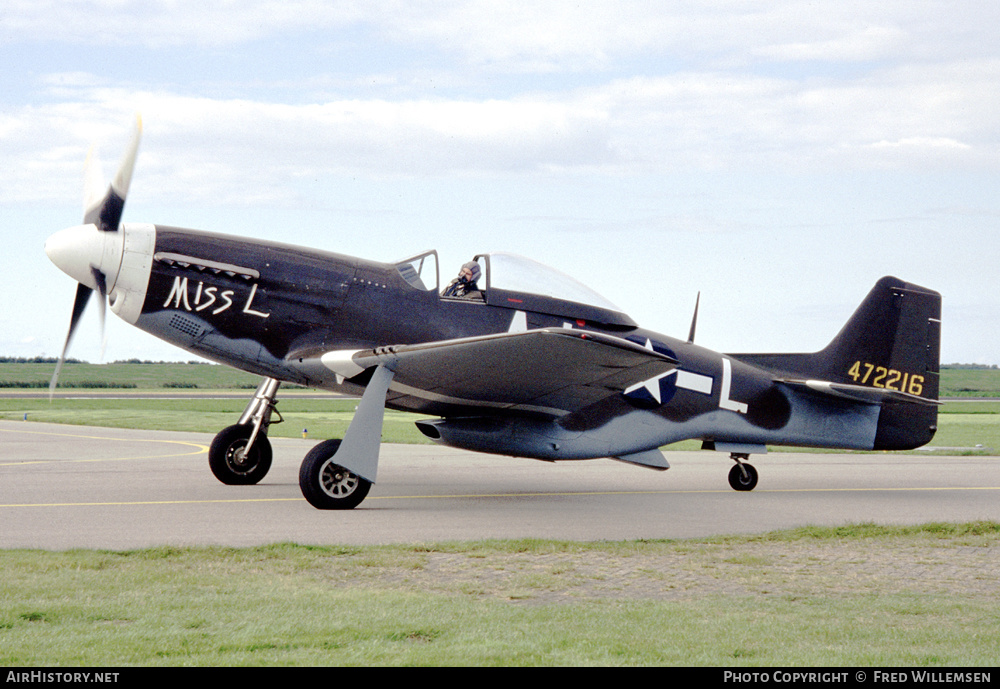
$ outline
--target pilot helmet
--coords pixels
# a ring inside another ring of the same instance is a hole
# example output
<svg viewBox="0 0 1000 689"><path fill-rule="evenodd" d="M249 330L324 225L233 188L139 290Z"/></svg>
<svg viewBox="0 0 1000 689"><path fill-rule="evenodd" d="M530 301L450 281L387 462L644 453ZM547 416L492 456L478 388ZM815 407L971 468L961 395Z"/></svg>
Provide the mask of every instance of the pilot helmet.
<svg viewBox="0 0 1000 689"><path fill-rule="evenodd" d="M471 276L467 282L476 282L481 276L481 268L479 264L473 260L462 265L460 273L467 269L471 272Z"/></svg>

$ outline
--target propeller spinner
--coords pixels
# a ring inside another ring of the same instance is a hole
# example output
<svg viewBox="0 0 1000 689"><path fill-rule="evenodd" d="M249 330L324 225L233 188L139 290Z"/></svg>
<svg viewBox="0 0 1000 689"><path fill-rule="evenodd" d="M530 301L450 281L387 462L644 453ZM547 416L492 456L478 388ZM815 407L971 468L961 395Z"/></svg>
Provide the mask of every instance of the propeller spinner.
<svg viewBox="0 0 1000 689"><path fill-rule="evenodd" d="M78 282L68 334L49 388L53 393L75 331L94 291L99 292L101 327L103 333L107 296L114 288L121 267L124 248L124 233L120 231L120 223L138 149L142 127L141 118L137 118L135 132L124 154L115 177L105 191L99 163L93 154L88 157L85 173L84 224L64 229L52 235L45 243L45 252L55 265Z"/></svg>

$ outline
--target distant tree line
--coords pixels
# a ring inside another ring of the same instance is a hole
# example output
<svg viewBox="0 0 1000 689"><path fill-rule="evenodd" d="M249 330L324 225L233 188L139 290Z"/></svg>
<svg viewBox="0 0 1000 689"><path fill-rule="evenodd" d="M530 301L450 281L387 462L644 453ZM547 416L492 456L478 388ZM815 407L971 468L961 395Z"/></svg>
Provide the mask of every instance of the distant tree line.
<svg viewBox="0 0 1000 689"><path fill-rule="evenodd" d="M64 388L118 389L133 389L138 387L135 383L125 383L101 381L81 381L77 382L59 382L57 387ZM0 381L0 389L10 389L14 388L23 389L31 389L48 388L50 384L48 381Z"/></svg>
<svg viewBox="0 0 1000 689"><path fill-rule="evenodd" d="M952 364L948 364L942 365L941 369L970 370L995 370L999 368L996 364L992 365L980 364L964 364L954 363Z"/></svg>

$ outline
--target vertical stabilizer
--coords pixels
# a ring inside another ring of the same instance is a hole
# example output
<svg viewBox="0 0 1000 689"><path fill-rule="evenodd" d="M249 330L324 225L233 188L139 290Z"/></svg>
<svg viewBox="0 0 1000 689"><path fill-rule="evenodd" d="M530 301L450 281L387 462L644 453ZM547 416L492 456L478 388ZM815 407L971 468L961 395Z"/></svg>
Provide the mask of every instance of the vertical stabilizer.
<svg viewBox="0 0 1000 689"><path fill-rule="evenodd" d="M939 391L941 297L938 293L888 276L879 281L845 327L822 353L830 376L838 376L845 382L899 391L930 400L938 400ZM929 443L937 428L937 407L897 401L887 401L882 404L874 447L878 450L911 449Z"/></svg>
<svg viewBox="0 0 1000 689"><path fill-rule="evenodd" d="M816 363L827 380L888 388L935 400L938 396L941 303L941 294L887 276L879 281L840 332L823 351L816 355Z"/></svg>
<svg viewBox="0 0 1000 689"><path fill-rule="evenodd" d="M825 349L813 354L770 354L732 355L748 363L773 371L778 376L788 376L896 391L932 402L938 400L941 314L941 294L893 277L886 277L879 280L842 329ZM931 441L937 426L937 409L935 404L920 404L918 400L889 399L882 401L874 449L891 450L912 449Z"/></svg>

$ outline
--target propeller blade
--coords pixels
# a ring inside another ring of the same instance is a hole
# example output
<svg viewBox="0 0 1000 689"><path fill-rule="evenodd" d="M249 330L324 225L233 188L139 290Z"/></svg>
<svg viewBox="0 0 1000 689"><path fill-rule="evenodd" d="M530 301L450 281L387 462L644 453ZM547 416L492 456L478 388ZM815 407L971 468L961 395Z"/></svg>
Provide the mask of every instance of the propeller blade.
<svg viewBox="0 0 1000 689"><path fill-rule="evenodd" d="M125 151L116 174L105 192L99 159L93 149L88 156L84 174L84 225L66 229L53 235L46 243L46 252L56 265L79 282L68 334L49 387L51 399L73 337L91 295L97 289L100 301L99 310L102 339L102 359L105 345L104 334L108 292L108 276L102 271L109 259L108 249L114 254L116 240L125 241L120 235L115 238L100 233L118 232L125 202L136 160L142 129L141 117L137 116L135 129L131 140Z"/></svg>
<svg viewBox="0 0 1000 689"><path fill-rule="evenodd" d="M78 284L72 313L70 326L64 346L49 386L50 400L57 384L58 378L71 342L75 332L76 328L79 323L84 312L93 290L82 284Z"/></svg>
<svg viewBox="0 0 1000 689"><path fill-rule="evenodd" d="M100 329L102 345L101 352L101 357L103 361L104 350L106 345L105 336L106 312L107 302L107 291L106 278L103 272L91 265L91 272L98 287L99 301L99 309Z"/></svg>
<svg viewBox="0 0 1000 689"><path fill-rule="evenodd" d="M92 146L87 156L84 171L84 193L83 206L84 218L93 209L99 208L102 203L107 192L107 183L103 175L99 158L96 148Z"/></svg>
<svg viewBox="0 0 1000 689"><path fill-rule="evenodd" d="M120 163L118 171L102 198L95 190L102 184L96 155L89 156L85 176L85 205L84 224L95 224L102 232L117 231L120 223L127 194L133 172L142 130L142 120L137 115L136 128Z"/></svg>
<svg viewBox="0 0 1000 689"><path fill-rule="evenodd" d="M102 297L106 297L107 293L106 278L103 272L94 266L91 266L91 273L97 286L97 290Z"/></svg>

